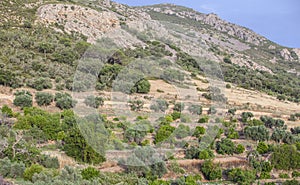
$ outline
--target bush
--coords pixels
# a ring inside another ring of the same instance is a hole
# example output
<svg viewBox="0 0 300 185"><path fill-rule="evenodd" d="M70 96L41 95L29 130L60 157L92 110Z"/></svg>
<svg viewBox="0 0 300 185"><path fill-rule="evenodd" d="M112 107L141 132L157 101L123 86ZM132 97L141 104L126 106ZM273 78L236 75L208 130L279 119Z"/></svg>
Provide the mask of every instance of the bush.
<svg viewBox="0 0 300 185"><path fill-rule="evenodd" d="M76 104L77 103L76 101L72 99L71 95L67 93L56 93L55 96L56 107L57 107L63 110L64 109L69 109L73 108Z"/></svg>
<svg viewBox="0 0 300 185"><path fill-rule="evenodd" d="M53 101L53 97L54 99L53 95L52 95L49 93L41 92L37 92L35 98L36 101L39 106L47 106L51 104Z"/></svg>
<svg viewBox="0 0 300 185"><path fill-rule="evenodd" d="M272 165L274 165L274 168L281 170L299 169L300 167L300 151L299 153L294 145L282 145L278 147L277 147L273 153L272 152L271 161Z"/></svg>
<svg viewBox="0 0 300 185"><path fill-rule="evenodd" d="M201 135L205 134L206 129L205 128L200 126L196 126L196 127L194 131L193 136L199 138Z"/></svg>
<svg viewBox="0 0 300 185"><path fill-rule="evenodd" d="M189 136L190 132L190 130L189 126L186 126L181 124L174 130L173 134L174 134L176 138L181 139L186 137Z"/></svg>
<svg viewBox="0 0 300 185"><path fill-rule="evenodd" d="M288 180L282 183L282 185L299 185L300 182L294 179L292 180Z"/></svg>
<svg viewBox="0 0 300 185"><path fill-rule="evenodd" d="M295 178L296 177L300 177L300 172L298 171L293 171L292 173L292 177Z"/></svg>
<svg viewBox="0 0 300 185"><path fill-rule="evenodd" d="M223 58L223 61L226 63L231 64L232 62L230 58L226 56L226 57Z"/></svg>
<svg viewBox="0 0 300 185"><path fill-rule="evenodd" d="M247 139L251 139L257 141L262 141L269 140L270 136L269 135L269 130L263 125L259 125L261 126L245 127L244 132L245 135Z"/></svg>
<svg viewBox="0 0 300 185"><path fill-rule="evenodd" d="M6 116L11 118L12 116L13 118L13 113L12 109L7 106L8 105L3 105L1 109L2 114L6 115Z"/></svg>
<svg viewBox="0 0 300 185"><path fill-rule="evenodd" d="M73 157L76 161L88 163L98 164L103 162L107 159L102 155L100 150L102 146L97 146L98 148L96 152L87 142L85 138L81 133L78 127L74 126L76 127L72 127L66 134L66 136L63 140L64 144L63 149L67 155ZM95 124L93 122L93 124L85 122L83 124L88 127L89 127ZM98 135L93 137L100 139L98 138L101 137L99 133L97 133ZM104 144L102 143L101 143L97 145Z"/></svg>
<svg viewBox="0 0 300 185"><path fill-rule="evenodd" d="M228 178L229 180L234 182L235 183L243 185L242 184L248 185L246 184L253 184L255 180L255 172L253 171L247 170L243 170L239 168L233 168L235 169L231 169L228 173Z"/></svg>
<svg viewBox="0 0 300 185"><path fill-rule="evenodd" d="M181 113L180 120L181 122L186 123L191 122L191 120L189 116L190 115L182 114Z"/></svg>
<svg viewBox="0 0 300 185"><path fill-rule="evenodd" d="M246 123L250 118L254 117L253 113L249 112L244 112L241 114L241 118L242 122Z"/></svg>
<svg viewBox="0 0 300 185"><path fill-rule="evenodd" d="M235 151L235 146L233 142L229 139L225 138L222 138L220 142L219 140L216 144L216 149L217 153L221 154L225 155L223 154L233 155L233 154Z"/></svg>
<svg viewBox="0 0 300 185"><path fill-rule="evenodd" d="M29 92L25 91L21 91L23 92L18 92L15 94L16 96L13 102L14 105L17 106L21 107L23 109L25 107L32 107L32 96Z"/></svg>
<svg viewBox="0 0 300 185"><path fill-rule="evenodd" d="M235 149L235 153L240 154L241 154L245 151L245 147L241 144L238 144Z"/></svg>
<svg viewBox="0 0 300 185"><path fill-rule="evenodd" d="M101 97L96 97L92 95L88 96L87 96L84 101L85 105L90 106L88 107L99 108L99 106L103 106L104 104L104 99Z"/></svg>
<svg viewBox="0 0 300 185"><path fill-rule="evenodd" d="M173 110L177 112L182 112L183 111L185 106L184 103L183 103L179 102L181 103L176 103L174 106Z"/></svg>
<svg viewBox="0 0 300 185"><path fill-rule="evenodd" d="M94 179L95 178L99 177L100 173L98 170L92 167L88 167L86 168L81 171L81 175L83 179L90 180Z"/></svg>
<svg viewBox="0 0 300 185"><path fill-rule="evenodd" d="M264 154L268 152L269 150L269 149L268 145L263 142L259 142L256 150L257 150L259 154Z"/></svg>
<svg viewBox="0 0 300 185"><path fill-rule="evenodd" d="M157 144L164 141L165 140L170 137L173 132L175 129L175 128L169 125L164 125L160 127L157 132L155 136L155 143Z"/></svg>
<svg viewBox="0 0 300 185"><path fill-rule="evenodd" d="M14 178L23 177L23 175L25 168L25 164L21 162L22 163L13 162L8 158L7 157L3 159L0 159L0 174L4 177Z"/></svg>
<svg viewBox="0 0 300 185"><path fill-rule="evenodd" d="M228 110L228 114L229 113L233 116L234 116L237 110L236 108L232 108Z"/></svg>
<svg viewBox="0 0 300 185"><path fill-rule="evenodd" d="M167 101L162 99L157 99L150 107L150 109L156 112L160 112L158 111L165 112L167 110L169 105Z"/></svg>
<svg viewBox="0 0 300 185"><path fill-rule="evenodd" d="M43 171L43 167L37 164L32 164L30 167L26 168L23 175L25 180L33 181L32 180L33 175L37 173L37 174L42 172Z"/></svg>
<svg viewBox="0 0 300 185"><path fill-rule="evenodd" d="M208 123L209 117L208 116L205 116L201 117L198 121L198 123Z"/></svg>
<svg viewBox="0 0 300 185"><path fill-rule="evenodd" d="M194 104L190 106L189 107L188 109L190 113L200 115L202 114L202 106L198 105L194 105Z"/></svg>
<svg viewBox="0 0 300 185"><path fill-rule="evenodd" d="M268 172L261 172L260 177L260 179L270 179L271 177L270 173Z"/></svg>
<svg viewBox="0 0 300 185"><path fill-rule="evenodd" d="M226 84L226 88L229 89L231 88L231 85L230 84Z"/></svg>
<svg viewBox="0 0 300 185"><path fill-rule="evenodd" d="M273 168L273 167L270 162L266 161L262 161L260 165L261 165L261 171L264 172L271 172Z"/></svg>
<svg viewBox="0 0 300 185"><path fill-rule="evenodd" d="M222 171L220 167L220 165L218 165L214 164L211 160L207 160L202 164L201 169L201 170L203 174L207 180L212 180L221 179L222 177Z"/></svg>
<svg viewBox="0 0 300 185"><path fill-rule="evenodd" d="M41 162L40 161L41 165L42 165L46 168L51 168L58 169L60 165L59 164L58 158L56 157L51 157L46 155L42 155L40 158Z"/></svg>
<svg viewBox="0 0 300 185"><path fill-rule="evenodd" d="M140 100L131 100L128 102L130 107L132 111L141 111L144 105L144 101Z"/></svg>
<svg viewBox="0 0 300 185"><path fill-rule="evenodd" d="M214 158L214 154L212 150L206 149L199 152L199 159L210 159Z"/></svg>
<svg viewBox="0 0 300 185"><path fill-rule="evenodd" d="M216 108L214 107L210 107L208 111L208 114L216 114L217 112Z"/></svg>
<svg viewBox="0 0 300 185"><path fill-rule="evenodd" d="M284 179L289 178L290 178L288 174L286 173L280 173L279 176L279 178L286 178Z"/></svg>
<svg viewBox="0 0 300 185"><path fill-rule="evenodd" d="M168 68L167 70L164 70L163 74L159 77L162 79L168 82L182 82L184 79L184 74L178 70Z"/></svg>
<svg viewBox="0 0 300 185"><path fill-rule="evenodd" d="M149 93L151 86L151 85L147 79L143 79L139 81L138 81L131 90L131 93Z"/></svg>
<svg viewBox="0 0 300 185"><path fill-rule="evenodd" d="M181 113L176 111L174 111L171 115L173 120L177 120L178 119L181 117Z"/></svg>
<svg viewBox="0 0 300 185"><path fill-rule="evenodd" d="M44 89L51 89L52 87L52 83L50 79L48 78L38 77L40 78L35 79L32 85L31 83L29 86L35 89L40 91Z"/></svg>

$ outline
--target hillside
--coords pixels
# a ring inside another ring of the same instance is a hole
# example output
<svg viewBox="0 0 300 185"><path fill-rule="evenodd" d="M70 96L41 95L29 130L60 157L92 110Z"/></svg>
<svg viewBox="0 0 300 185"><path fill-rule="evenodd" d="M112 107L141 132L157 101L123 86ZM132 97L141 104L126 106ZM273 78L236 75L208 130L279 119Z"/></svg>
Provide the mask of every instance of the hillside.
<svg viewBox="0 0 300 185"><path fill-rule="evenodd" d="M300 155L300 49L283 47L244 27L230 23L213 14L204 14L185 7L169 4L138 7L132 7L105 0L2 0L0 6L0 184L180 184L227 183L246 184L270 184L274 183L299 184Z"/></svg>

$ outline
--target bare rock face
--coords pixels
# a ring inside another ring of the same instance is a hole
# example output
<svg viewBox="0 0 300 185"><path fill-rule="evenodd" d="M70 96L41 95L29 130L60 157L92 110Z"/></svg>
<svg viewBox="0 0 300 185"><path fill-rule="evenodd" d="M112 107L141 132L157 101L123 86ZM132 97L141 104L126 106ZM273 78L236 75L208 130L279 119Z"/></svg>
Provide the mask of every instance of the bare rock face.
<svg viewBox="0 0 300 185"><path fill-rule="evenodd" d="M280 51L280 55L285 59L283 60L292 60L291 53L285 48Z"/></svg>
<svg viewBox="0 0 300 185"><path fill-rule="evenodd" d="M95 10L88 8L80 6L75 5L59 4L49 4L39 7L37 13L38 18L37 21L41 22L47 25L62 25L64 29L67 33L76 32L80 33L88 37L88 42L94 43L98 39L105 33L110 31L118 27L119 27L119 20L116 15L112 12L99 12Z"/></svg>
<svg viewBox="0 0 300 185"><path fill-rule="evenodd" d="M221 19L215 14L203 14L195 11L191 9L186 9L186 8L179 11L178 10L178 6L170 5L169 4L163 7L147 7L142 10L147 11L153 11L171 15L175 15L175 16L183 18L187 18L201 22L207 24L211 26L215 29L219 31L228 33L229 35L234 36L246 42L253 43L251 44L259 45L263 43L266 39L265 38L246 28L233 24Z"/></svg>
<svg viewBox="0 0 300 185"><path fill-rule="evenodd" d="M298 57L298 61L300 62L300 49L298 48L296 48L292 50L296 53Z"/></svg>

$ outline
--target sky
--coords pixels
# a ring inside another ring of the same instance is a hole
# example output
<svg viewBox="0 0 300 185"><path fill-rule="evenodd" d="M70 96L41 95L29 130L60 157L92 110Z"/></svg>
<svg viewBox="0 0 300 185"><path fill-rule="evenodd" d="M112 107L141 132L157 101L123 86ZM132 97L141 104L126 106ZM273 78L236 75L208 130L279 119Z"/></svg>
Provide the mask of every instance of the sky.
<svg viewBox="0 0 300 185"><path fill-rule="evenodd" d="M153 5L151 4L169 3L186 6L203 13L215 13L221 18L233 23L249 28L274 42L287 47L300 48L300 0L114 0L114 1L132 6Z"/></svg>

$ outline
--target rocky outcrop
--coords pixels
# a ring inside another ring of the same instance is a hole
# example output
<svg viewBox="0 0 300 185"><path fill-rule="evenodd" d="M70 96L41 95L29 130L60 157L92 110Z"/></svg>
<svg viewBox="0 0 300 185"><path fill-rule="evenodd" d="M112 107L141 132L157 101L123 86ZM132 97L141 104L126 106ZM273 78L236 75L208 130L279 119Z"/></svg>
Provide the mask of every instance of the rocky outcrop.
<svg viewBox="0 0 300 185"><path fill-rule="evenodd" d="M60 28L60 24L67 33L76 32L80 33L88 37L88 42L94 43L98 39L105 33L110 31L118 27L119 27L119 20L115 13L103 11L104 12L99 12L93 9L76 5L58 4L48 4L42 6L38 8L37 14L38 18L37 21L43 23L47 25L54 25Z"/></svg>
<svg viewBox="0 0 300 185"><path fill-rule="evenodd" d="M281 50L280 53L281 57L285 60L292 60L291 54L289 50L285 48Z"/></svg>
<svg viewBox="0 0 300 185"><path fill-rule="evenodd" d="M298 60L300 63L300 49L298 48L296 48L292 50L296 53L296 55L298 56Z"/></svg>
<svg viewBox="0 0 300 185"><path fill-rule="evenodd" d="M187 18L201 22L211 26L215 29L222 32L225 32L230 35L238 38L246 42L248 42L252 44L259 45L266 39L263 37L246 28L233 24L221 19L215 14L203 14L195 11L191 9L185 8L179 6L171 5L167 4L167 5L157 7L155 6L143 7L142 9L145 11L153 11L162 13L170 15L174 15L183 18Z"/></svg>

